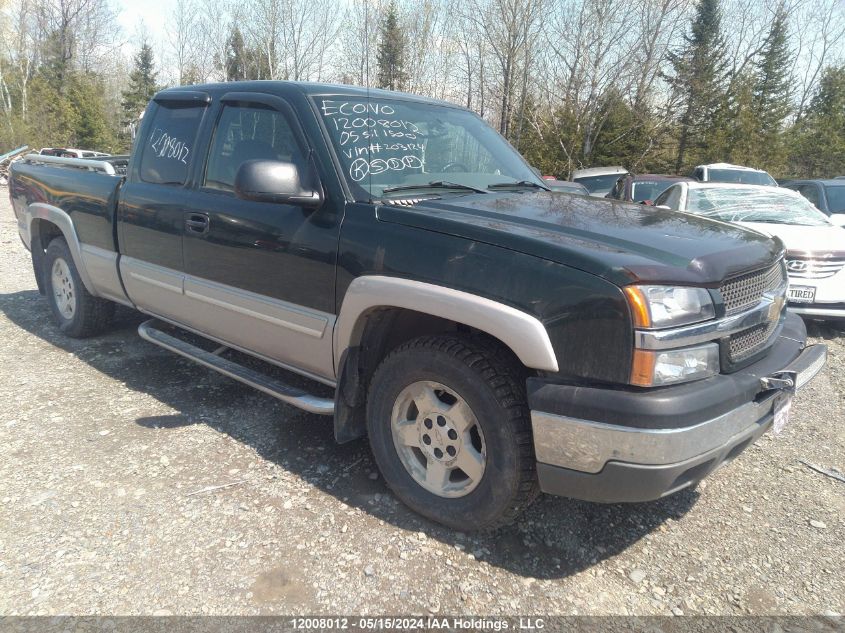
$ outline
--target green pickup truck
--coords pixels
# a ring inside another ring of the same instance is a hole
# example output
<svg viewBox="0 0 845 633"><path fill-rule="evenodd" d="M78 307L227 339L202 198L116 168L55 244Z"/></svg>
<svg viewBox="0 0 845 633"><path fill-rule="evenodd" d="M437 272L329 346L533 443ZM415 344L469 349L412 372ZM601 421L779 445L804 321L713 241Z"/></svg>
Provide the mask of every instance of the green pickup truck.
<svg viewBox="0 0 845 633"><path fill-rule="evenodd" d="M551 191L508 143L475 114L454 105L398 93L343 86L278 82L242 82L163 90L148 105L130 160L91 160L31 155L11 168L10 193L22 240L32 255L35 276L61 329L71 337L91 336L107 327L116 303L150 315L138 332L147 340L315 414L331 415L339 443L367 436L384 481L406 505L434 520L461 530L489 528L513 519L541 492L601 502L650 501L694 485L772 428L785 424L793 393L819 372L827 357L824 345L807 346L804 323L785 309L786 278L782 244L752 231L660 209ZM229 351L236 350L334 388L333 399L289 385Z"/></svg>

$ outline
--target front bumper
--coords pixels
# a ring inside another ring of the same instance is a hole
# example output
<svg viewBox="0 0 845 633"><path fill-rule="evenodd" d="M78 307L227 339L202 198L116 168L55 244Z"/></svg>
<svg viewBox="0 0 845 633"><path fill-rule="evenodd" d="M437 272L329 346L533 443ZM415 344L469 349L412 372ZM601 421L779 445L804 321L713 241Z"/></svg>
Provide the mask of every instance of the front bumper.
<svg viewBox="0 0 845 633"><path fill-rule="evenodd" d="M845 301L838 303L819 303L809 304L789 303L788 308L791 312L808 318L824 320L845 320Z"/></svg>
<svg viewBox="0 0 845 633"><path fill-rule="evenodd" d="M807 303L789 302L788 307L791 312L810 318L824 320L834 320L845 319L845 267L832 276L823 278L807 278L790 275L789 280L790 286L807 287L815 288L814 303Z"/></svg>
<svg viewBox="0 0 845 633"><path fill-rule="evenodd" d="M599 502L636 502L657 499L694 484L743 451L772 425L775 407L814 377L824 365L827 347L820 345L805 347L806 331L800 317L788 314L781 333L764 358L738 372L673 387L646 390L585 387L552 384L536 379L529 380L529 396L540 487L546 493Z"/></svg>

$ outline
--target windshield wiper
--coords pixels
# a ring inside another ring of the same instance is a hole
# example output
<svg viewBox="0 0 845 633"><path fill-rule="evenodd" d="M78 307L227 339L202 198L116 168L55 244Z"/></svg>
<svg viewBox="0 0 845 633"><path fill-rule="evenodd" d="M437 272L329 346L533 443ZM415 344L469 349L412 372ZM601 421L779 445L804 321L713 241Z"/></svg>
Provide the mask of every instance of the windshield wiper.
<svg viewBox="0 0 845 633"><path fill-rule="evenodd" d="M441 181L433 181L423 184L411 184L385 188L381 194L387 194L391 193L433 188L434 189L446 189L471 191L477 193L487 193L486 190L468 185L440 180Z"/></svg>
<svg viewBox="0 0 845 633"><path fill-rule="evenodd" d="M524 180L519 181L495 183L488 186L489 190L519 188L530 188L541 189L545 191L550 191L550 188L546 187L535 182Z"/></svg>

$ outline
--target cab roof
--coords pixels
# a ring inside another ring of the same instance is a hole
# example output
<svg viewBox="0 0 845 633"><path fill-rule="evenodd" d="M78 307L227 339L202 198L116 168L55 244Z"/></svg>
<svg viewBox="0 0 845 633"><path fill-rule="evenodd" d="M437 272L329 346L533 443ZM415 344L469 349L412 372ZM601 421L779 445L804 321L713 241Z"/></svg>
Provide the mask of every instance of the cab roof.
<svg viewBox="0 0 845 633"><path fill-rule="evenodd" d="M218 98L229 92L255 92L275 95L284 97L296 92L310 97L319 96L340 96L354 98L384 99L410 101L465 110L464 107L445 101L403 92L341 84L310 82L267 80L251 80L246 81L222 82L173 87L162 90L156 96L175 92L186 91L206 92L213 98Z"/></svg>
<svg viewBox="0 0 845 633"><path fill-rule="evenodd" d="M763 170L749 167L745 166L726 163L714 163L710 164L699 165L695 168L721 169L743 171L749 171L754 172L767 173Z"/></svg>

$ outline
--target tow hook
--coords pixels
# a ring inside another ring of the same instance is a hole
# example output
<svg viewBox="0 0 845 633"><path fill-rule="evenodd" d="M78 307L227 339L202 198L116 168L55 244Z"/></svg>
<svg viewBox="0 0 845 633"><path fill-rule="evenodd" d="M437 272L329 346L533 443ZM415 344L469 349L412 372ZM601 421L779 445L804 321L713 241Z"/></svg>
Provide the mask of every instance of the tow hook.
<svg viewBox="0 0 845 633"><path fill-rule="evenodd" d="M765 390L778 390L794 394L796 390L797 376L797 372L789 371L781 371L760 379L761 387Z"/></svg>

